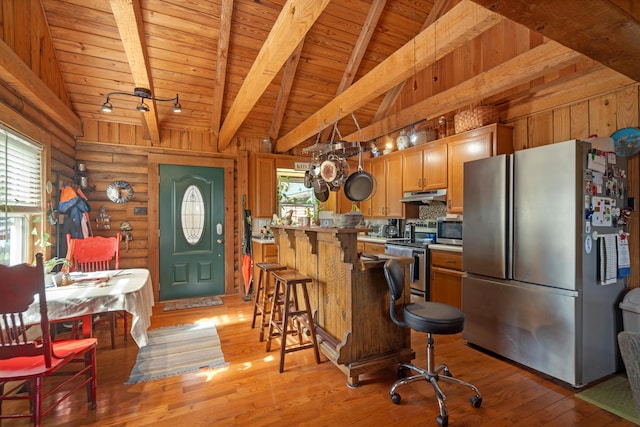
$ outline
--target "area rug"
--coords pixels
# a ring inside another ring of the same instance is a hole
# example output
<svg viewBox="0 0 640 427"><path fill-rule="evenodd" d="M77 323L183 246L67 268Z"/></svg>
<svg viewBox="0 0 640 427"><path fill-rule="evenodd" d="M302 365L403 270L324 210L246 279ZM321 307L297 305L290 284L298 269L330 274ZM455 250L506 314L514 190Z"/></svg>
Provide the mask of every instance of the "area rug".
<svg viewBox="0 0 640 427"><path fill-rule="evenodd" d="M197 371L202 368L215 368L227 365L225 361L217 331L214 323L210 321L200 323L154 329L148 332L149 341L148 345L139 349L135 365L126 384L130 384L174 376Z"/></svg>
<svg viewBox="0 0 640 427"><path fill-rule="evenodd" d="M640 419L637 414L635 404L630 386L627 377L623 375L616 375L588 389L576 394L576 396L605 410L615 414L630 421L640 425Z"/></svg>
<svg viewBox="0 0 640 427"><path fill-rule="evenodd" d="M195 298L181 300L171 301L164 304L163 311L170 311L194 308L222 305L223 303L222 299L216 296L209 296L205 297Z"/></svg>

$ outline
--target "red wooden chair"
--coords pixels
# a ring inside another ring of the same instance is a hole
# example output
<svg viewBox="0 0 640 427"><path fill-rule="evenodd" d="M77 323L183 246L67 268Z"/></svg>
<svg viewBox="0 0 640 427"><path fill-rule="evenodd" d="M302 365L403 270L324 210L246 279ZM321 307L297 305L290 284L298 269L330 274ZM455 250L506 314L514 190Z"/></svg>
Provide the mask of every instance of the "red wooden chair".
<svg viewBox="0 0 640 427"><path fill-rule="evenodd" d="M71 262L70 271L93 272L120 268L120 261L119 257L120 251L120 233L117 233L116 237L103 237L97 236L80 239L74 239L67 233L67 259ZM126 312L120 311L118 312L109 312L107 316L109 320L111 336L111 347L115 348L115 337L116 315L124 318L124 340L127 341L128 331L128 318Z"/></svg>
<svg viewBox="0 0 640 427"><path fill-rule="evenodd" d="M1 336L0 341L0 405L6 401L29 401L29 412L21 412L20 405L14 402L10 407L14 413L5 414L0 410L0 419L19 418L31 418L34 426L41 426L42 418L73 393L86 386L87 397L92 409L96 409L96 355L97 339L91 338L76 340L51 340L49 329L43 268L42 255L38 253L35 266L24 264L12 267L0 265L0 315ZM34 302L36 294L39 300L41 318L40 323L42 337L34 340L27 338L27 326L23 322L22 314ZM44 379L51 376L58 376L65 379L50 384ZM17 393L26 383L27 394Z"/></svg>

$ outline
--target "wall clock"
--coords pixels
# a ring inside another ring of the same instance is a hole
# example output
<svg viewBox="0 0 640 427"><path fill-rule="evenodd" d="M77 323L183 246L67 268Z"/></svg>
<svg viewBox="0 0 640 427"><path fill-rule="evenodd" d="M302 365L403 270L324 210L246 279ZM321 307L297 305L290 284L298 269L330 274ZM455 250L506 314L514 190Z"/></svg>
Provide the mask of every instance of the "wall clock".
<svg viewBox="0 0 640 427"><path fill-rule="evenodd" d="M129 183L122 181L116 181L110 184L109 184L106 190L107 197L113 202L118 203L124 203L128 201L132 198L134 193L132 188Z"/></svg>

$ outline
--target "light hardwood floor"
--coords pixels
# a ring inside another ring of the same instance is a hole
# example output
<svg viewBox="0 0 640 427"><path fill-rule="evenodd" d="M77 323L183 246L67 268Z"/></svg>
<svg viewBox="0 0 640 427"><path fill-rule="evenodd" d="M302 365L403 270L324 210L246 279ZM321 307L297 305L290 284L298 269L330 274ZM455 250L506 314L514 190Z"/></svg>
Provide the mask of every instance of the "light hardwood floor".
<svg viewBox="0 0 640 427"><path fill-rule="evenodd" d="M435 426L438 407L430 384L414 383L401 388L402 403L394 406L387 392L395 379L395 370L390 368L363 376L361 387L354 389L347 388L345 375L322 356L322 364L315 365L311 349L290 354L286 357L284 374L278 373L278 345L274 345L271 352L266 353L264 343L258 343L258 329L251 329L252 303L243 301L239 296L223 297L224 306L168 312L162 312L162 303L155 305L151 328L194 322L203 318L215 318L227 367L133 385L125 385L139 349L131 339L125 344L122 339L120 323L116 349L110 349L108 328L101 327L96 333L100 340L98 352L99 377L97 410L90 411L82 391L43 420L45 426L377 426ZM472 408L468 400L472 393L465 388L442 384L448 400L450 426L629 426L633 424L577 398L573 390L465 345L460 335L436 337L436 363L447 363L453 374L475 384L484 396L481 409ZM425 367L425 335L413 334L412 345L417 354L416 362ZM2 421L2 427L30 425L25 421Z"/></svg>

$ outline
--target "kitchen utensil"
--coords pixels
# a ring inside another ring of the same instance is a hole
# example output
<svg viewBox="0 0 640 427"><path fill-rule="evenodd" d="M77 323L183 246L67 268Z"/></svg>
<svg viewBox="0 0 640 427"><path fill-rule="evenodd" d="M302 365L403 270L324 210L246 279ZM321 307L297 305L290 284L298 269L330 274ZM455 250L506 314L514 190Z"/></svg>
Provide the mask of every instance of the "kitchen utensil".
<svg viewBox="0 0 640 427"><path fill-rule="evenodd" d="M322 181L322 187L316 190L314 186L314 194L315 198L321 202L325 202L328 200L329 196L329 189L327 185Z"/></svg>
<svg viewBox="0 0 640 427"><path fill-rule="evenodd" d="M363 170L362 165L362 149L358 153L359 164L358 165L358 170L351 174L346 180L344 187L345 195L347 199L353 202L357 202L366 200L373 194L375 186L375 180L371 174Z"/></svg>
<svg viewBox="0 0 640 427"><path fill-rule="evenodd" d="M311 177L310 172L308 169L306 172L305 170L304 185L307 188L311 188L312 186L312 181Z"/></svg>
<svg viewBox="0 0 640 427"><path fill-rule="evenodd" d="M334 161L329 159L322 162L320 169L320 174L326 182L333 182L337 177L338 173L338 169Z"/></svg>

